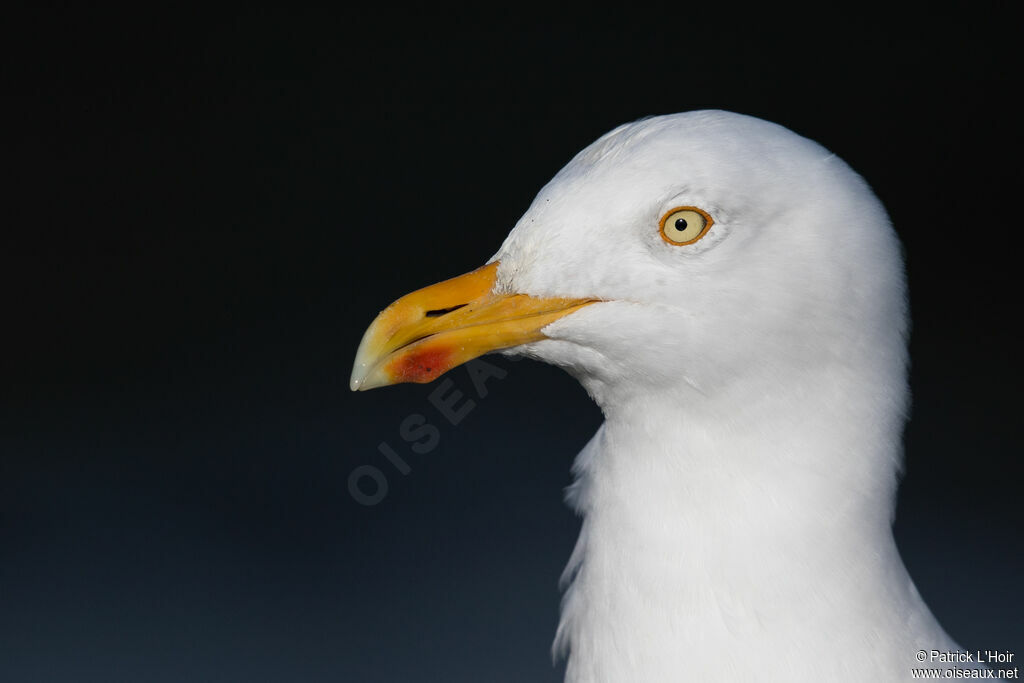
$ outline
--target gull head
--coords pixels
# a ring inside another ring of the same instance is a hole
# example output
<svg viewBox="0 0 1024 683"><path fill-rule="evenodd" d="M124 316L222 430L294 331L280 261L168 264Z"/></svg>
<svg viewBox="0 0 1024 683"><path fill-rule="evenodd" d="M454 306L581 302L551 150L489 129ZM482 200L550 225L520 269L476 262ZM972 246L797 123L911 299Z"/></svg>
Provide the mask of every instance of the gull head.
<svg viewBox="0 0 1024 683"><path fill-rule="evenodd" d="M618 127L578 153L540 192L489 262L478 270L407 295L384 310L367 330L358 351L351 380L353 391L402 382L427 382L460 363L492 351L524 355L563 367L574 375L604 408L663 393L708 397L736 391L770 392L772 386L822 383L840 377L871 384L899 405L904 399L907 319L901 250L883 207L860 176L827 149L780 126L748 116L718 111L702 111L648 118Z"/></svg>

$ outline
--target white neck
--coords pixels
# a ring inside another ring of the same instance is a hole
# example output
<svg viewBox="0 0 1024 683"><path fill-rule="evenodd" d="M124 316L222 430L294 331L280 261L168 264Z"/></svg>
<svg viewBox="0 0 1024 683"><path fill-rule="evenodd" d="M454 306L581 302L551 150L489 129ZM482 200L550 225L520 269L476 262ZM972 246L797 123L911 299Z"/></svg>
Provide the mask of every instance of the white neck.
<svg viewBox="0 0 1024 683"><path fill-rule="evenodd" d="M874 396L850 395L851 388L865 385L863 378L850 382L807 382L785 395L748 384L712 398L687 388L627 401L603 402L607 421L576 460L577 477L569 499L584 517L580 539L565 574L572 583L565 596L556 647L569 653L566 680L572 683L749 680L884 680L909 674L915 651L947 645L949 641L920 599L900 559L891 534L901 418L897 409ZM738 396L762 396L741 403Z"/></svg>

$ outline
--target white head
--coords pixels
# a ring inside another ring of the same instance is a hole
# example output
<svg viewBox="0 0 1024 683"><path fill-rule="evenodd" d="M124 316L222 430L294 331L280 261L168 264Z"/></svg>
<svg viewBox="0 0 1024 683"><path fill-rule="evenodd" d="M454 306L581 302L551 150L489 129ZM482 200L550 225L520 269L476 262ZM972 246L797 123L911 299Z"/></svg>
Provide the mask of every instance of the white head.
<svg viewBox="0 0 1024 683"><path fill-rule="evenodd" d="M544 328L547 338L516 350L565 367L578 377L603 406L663 387L688 388L706 395L725 391L738 379L804 376L838 364L881 371L863 379L891 384L880 388L899 404L903 401L906 315L900 248L882 207L863 180L834 154L776 124L727 112L705 111L644 119L615 129L582 151L543 188L496 255L498 286L508 292L602 300ZM677 207L692 207L704 211L714 222L700 239L680 246L663 238L658 223Z"/></svg>
<svg viewBox="0 0 1024 683"><path fill-rule="evenodd" d="M392 304L367 331L354 367L352 387L365 389L401 381L426 381L482 352L507 349L562 366L577 376L603 408L663 389L692 390L706 396L728 391L736 381L822 381L821 373L851 367L891 406L904 406L907 316L900 247L884 210L865 182L834 154L780 126L751 117L720 111L700 111L645 119L616 128L579 153L540 192L487 267L467 276L421 290ZM481 328L511 314L504 300L517 294L516 316L530 313L531 329ZM693 212L687 233L671 233L676 217L659 227L678 208L696 209L711 225L701 234ZM561 306L565 312L539 316ZM467 344L465 329L475 332Z"/></svg>

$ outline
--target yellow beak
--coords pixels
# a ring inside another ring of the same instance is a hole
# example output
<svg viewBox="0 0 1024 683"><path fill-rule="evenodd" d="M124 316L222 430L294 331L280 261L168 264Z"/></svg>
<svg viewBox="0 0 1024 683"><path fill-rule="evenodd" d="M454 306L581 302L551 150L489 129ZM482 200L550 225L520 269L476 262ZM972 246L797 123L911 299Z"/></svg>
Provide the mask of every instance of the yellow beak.
<svg viewBox="0 0 1024 683"><path fill-rule="evenodd" d="M413 292L397 300L380 313L366 331L356 354L350 385L353 391L406 382L427 383L456 366L489 352L544 339L540 330L552 322L594 302L594 299L537 298L521 294L493 294L498 261L471 272Z"/></svg>

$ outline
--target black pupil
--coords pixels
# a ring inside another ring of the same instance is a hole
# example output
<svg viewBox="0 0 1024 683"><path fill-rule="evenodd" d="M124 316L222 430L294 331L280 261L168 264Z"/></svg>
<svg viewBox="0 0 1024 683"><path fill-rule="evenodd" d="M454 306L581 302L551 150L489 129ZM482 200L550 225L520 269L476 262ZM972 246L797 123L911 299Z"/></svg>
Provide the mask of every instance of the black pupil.
<svg viewBox="0 0 1024 683"><path fill-rule="evenodd" d="M675 227L678 231L683 232L687 227L687 222L684 218L680 218L675 221Z"/></svg>

